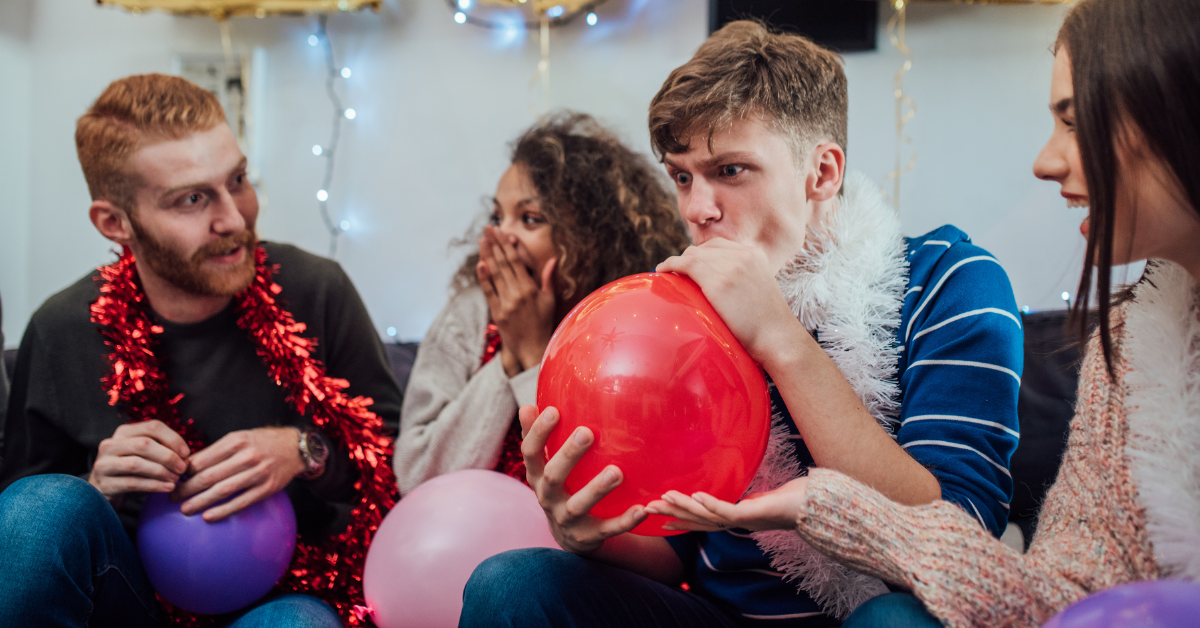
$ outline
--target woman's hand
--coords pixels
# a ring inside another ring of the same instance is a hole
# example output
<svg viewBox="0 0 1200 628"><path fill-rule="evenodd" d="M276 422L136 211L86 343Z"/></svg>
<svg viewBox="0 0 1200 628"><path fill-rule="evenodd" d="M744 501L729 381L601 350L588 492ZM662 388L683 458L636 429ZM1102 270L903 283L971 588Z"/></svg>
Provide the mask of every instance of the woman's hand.
<svg viewBox="0 0 1200 628"><path fill-rule="evenodd" d="M805 504L808 477L799 477L772 491L750 495L735 504L720 500L704 493L696 493L689 497L677 491L668 491L661 500L655 500L646 506L647 513L674 516L677 520L664 525L665 530L713 531L737 528L755 531L768 530L789 530L795 528L797 519Z"/></svg>
<svg viewBox="0 0 1200 628"><path fill-rule="evenodd" d="M527 478L547 516L552 534L560 546L566 551L580 555L588 555L598 551L607 539L629 531L646 519L646 509L639 505L633 506L620 516L608 519L600 519L588 514L592 507L622 482L623 476L619 468L611 465L572 496L564 488L565 479L594 441L591 430L580 426L548 462L545 458L546 443L559 418L558 410L550 406L538 417L536 407L528 405L520 408L519 415L524 439L521 447L527 470Z"/></svg>
<svg viewBox="0 0 1200 628"><path fill-rule="evenodd" d="M502 340L501 359L509 378L539 364L555 328L556 299L553 287L553 273L558 259L549 259L540 271L540 286L537 280L523 264L512 242L495 228L487 226L479 243L480 261L476 268L477 276L486 298L493 321L497 326Z"/></svg>

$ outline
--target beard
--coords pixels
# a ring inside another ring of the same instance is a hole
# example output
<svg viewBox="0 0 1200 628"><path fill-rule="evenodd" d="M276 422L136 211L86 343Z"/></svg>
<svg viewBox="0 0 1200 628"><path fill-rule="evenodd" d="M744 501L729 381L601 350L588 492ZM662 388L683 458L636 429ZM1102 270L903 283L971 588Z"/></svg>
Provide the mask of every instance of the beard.
<svg viewBox="0 0 1200 628"><path fill-rule="evenodd" d="M238 234L205 244L189 257L182 251L150 233L137 220L130 216L130 222L140 248L139 262L143 262L158 275L185 292L201 296L224 297L235 295L248 287L255 277L255 251L257 244L257 236L252 226ZM244 258L238 264L218 269L204 266L209 258L223 256L239 245L245 248Z"/></svg>

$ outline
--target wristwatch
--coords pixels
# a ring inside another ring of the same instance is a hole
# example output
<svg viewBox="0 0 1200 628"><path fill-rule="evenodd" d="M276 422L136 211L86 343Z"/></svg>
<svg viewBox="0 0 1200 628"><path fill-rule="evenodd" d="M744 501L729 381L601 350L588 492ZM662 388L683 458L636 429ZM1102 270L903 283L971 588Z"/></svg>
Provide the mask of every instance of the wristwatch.
<svg viewBox="0 0 1200 628"><path fill-rule="evenodd" d="M324 438L314 426L299 428L299 453L306 470L296 477L303 480L312 480L318 478L324 473L329 454L329 449Z"/></svg>

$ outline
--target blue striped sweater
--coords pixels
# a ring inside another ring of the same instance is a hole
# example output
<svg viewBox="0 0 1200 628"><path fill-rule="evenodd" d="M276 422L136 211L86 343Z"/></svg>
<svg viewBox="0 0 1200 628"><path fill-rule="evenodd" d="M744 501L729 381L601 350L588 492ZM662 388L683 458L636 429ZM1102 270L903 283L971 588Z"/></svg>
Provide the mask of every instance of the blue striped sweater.
<svg viewBox="0 0 1200 628"><path fill-rule="evenodd" d="M970 242L969 236L949 224L920 237L906 240L910 270L896 337L901 350L898 366L901 407L897 443L938 478L944 499L960 506L993 534L999 536L1006 523L1013 487L1008 465L1018 442L1017 400L1022 366L1023 331L1008 277L994 257ZM693 533L667 538L685 566L693 590L746 621L777 626L816 626L830 621L814 601L771 567L769 559L745 530L708 533ZM772 404L788 426L798 459L807 467L814 463L778 392L771 386Z"/></svg>

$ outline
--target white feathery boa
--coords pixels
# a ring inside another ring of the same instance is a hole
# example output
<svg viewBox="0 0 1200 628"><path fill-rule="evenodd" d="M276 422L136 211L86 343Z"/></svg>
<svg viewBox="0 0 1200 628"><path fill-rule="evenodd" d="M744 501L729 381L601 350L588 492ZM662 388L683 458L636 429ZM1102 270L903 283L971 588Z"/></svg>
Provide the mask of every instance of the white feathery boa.
<svg viewBox="0 0 1200 628"><path fill-rule="evenodd" d="M1144 280L1135 289L1133 302L1128 306L1122 350L1127 361L1125 409L1130 433L1125 452L1130 461L1132 477L1146 512L1147 532L1164 577L1200 581L1200 289L1193 278L1180 266L1159 260L1148 266Z"/></svg>
<svg viewBox="0 0 1200 628"><path fill-rule="evenodd" d="M900 350L895 341L908 274L904 240L898 215L886 204L879 189L863 175L855 173L847 177L843 198L822 225L809 229L803 250L777 274L777 283L799 321L810 331L817 331L822 346L868 410L884 429L891 429L899 415L899 390L895 378ZM771 565L810 596L829 614L844 619L862 602L888 591L882 581L845 567L811 547L792 530L757 532L751 535L771 559ZM776 417L764 460L748 492L772 490L806 473L797 460L780 417Z"/></svg>

